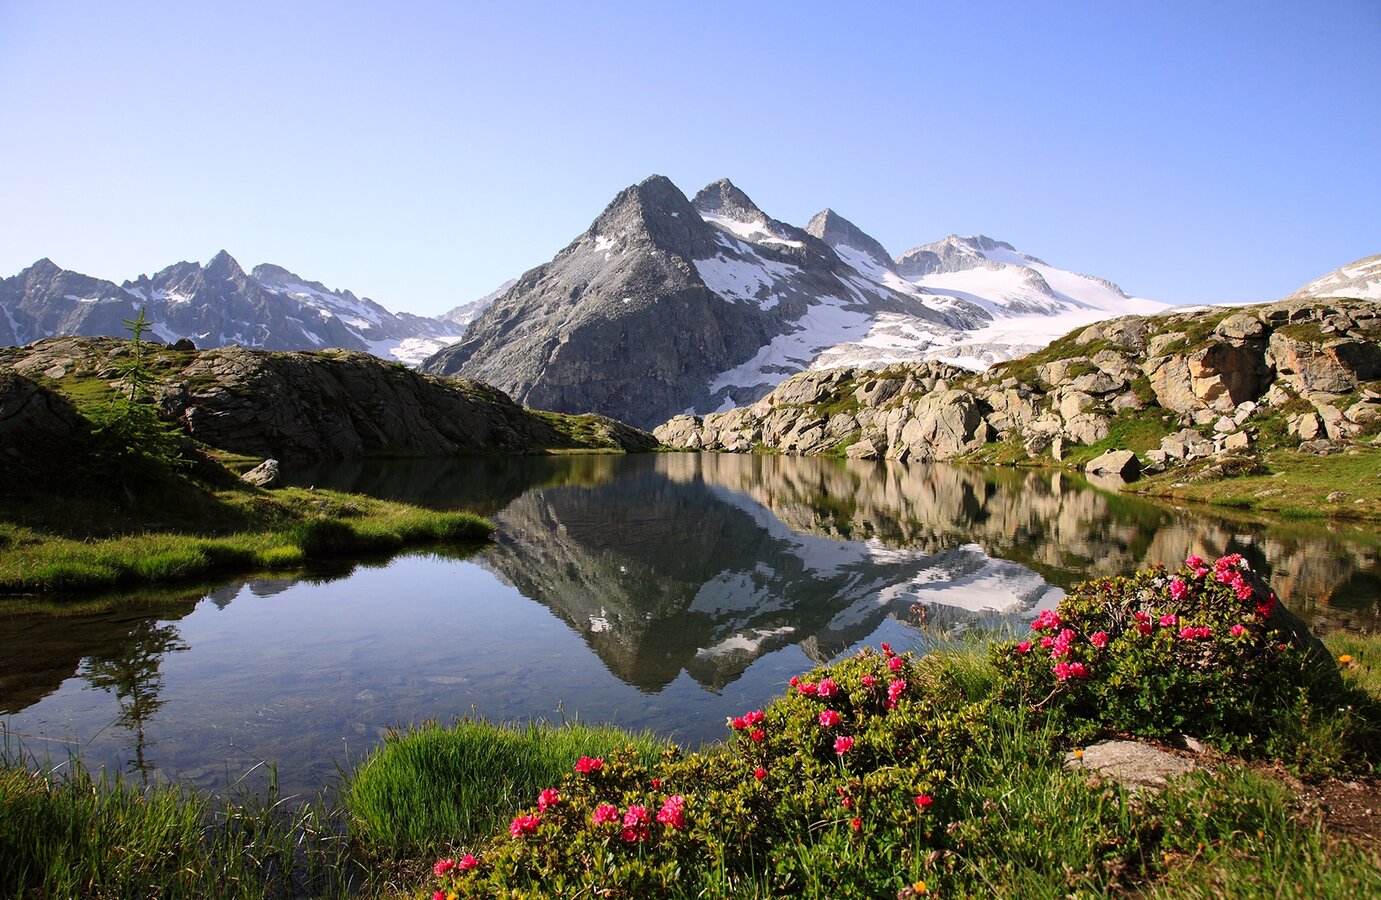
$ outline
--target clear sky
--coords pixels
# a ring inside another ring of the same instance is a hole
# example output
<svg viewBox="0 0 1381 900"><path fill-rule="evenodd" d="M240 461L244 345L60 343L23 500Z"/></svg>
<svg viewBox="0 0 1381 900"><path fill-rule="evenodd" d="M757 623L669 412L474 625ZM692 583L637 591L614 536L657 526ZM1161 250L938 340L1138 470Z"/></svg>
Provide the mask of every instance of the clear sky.
<svg viewBox="0 0 1381 900"><path fill-rule="evenodd" d="M1057 265L1116 280L1130 293L1174 303L1275 299L1333 268L1381 249L1381 0L1134 2L632 2L528 3L88 2L0 0L0 277L47 256L62 266L118 282L184 259L205 261L223 247L246 266L272 261L325 284L370 296L392 309L437 314L545 261L585 229L621 188L660 172L691 195L708 181L728 176L772 216L800 225L829 205L897 253L950 234L987 233Z"/></svg>

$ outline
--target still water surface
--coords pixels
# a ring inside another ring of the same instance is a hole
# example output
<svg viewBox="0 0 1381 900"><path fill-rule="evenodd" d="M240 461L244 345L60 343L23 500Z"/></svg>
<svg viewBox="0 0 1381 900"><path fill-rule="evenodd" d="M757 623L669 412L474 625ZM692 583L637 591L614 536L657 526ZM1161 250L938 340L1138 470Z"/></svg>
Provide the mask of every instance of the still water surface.
<svg viewBox="0 0 1381 900"><path fill-rule="evenodd" d="M473 555L423 553L297 579L237 581L146 611L52 619L36 616L0 618L0 719L9 743L57 761L77 752L86 762L221 790L252 771L245 784L261 784L269 761L291 792L327 787L378 742L387 727L473 714L497 720L580 718L654 730L689 744L722 737L725 717L762 704L780 691L789 676L870 642L918 648L957 629L996 628L1057 602L1064 588L1092 574L1121 574L1158 561L1174 564L1188 553L1243 552L1296 611L1319 628L1376 627L1381 620L1381 542L1374 533L1314 525L1245 523L1115 496L1058 473L774 457L662 454L646 456L352 463L292 474L297 482L485 513L500 526L495 542Z"/></svg>

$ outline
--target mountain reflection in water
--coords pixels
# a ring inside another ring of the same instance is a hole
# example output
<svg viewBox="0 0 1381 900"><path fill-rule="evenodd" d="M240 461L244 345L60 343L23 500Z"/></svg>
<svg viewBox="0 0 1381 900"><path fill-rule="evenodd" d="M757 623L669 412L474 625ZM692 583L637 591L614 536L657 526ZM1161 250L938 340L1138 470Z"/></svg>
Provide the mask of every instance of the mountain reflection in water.
<svg viewBox="0 0 1381 900"><path fill-rule="evenodd" d="M568 715L657 731L691 744L722 736L724 716L766 703L795 672L880 639L922 649L933 635L1024 618L1085 577L1126 573L1150 564L1239 551L1267 575L1289 606L1318 627L1377 627L1381 571L1376 534L1292 523L1262 525L1161 506L1095 489L1061 473L763 456L653 454L332 464L329 469L288 473L293 481L484 513L499 523L495 541L474 556L442 550L306 574L192 589L145 608L67 617L0 616L0 725L32 752L79 750L88 762L210 786L224 785L267 760L287 791L319 786L375 744L389 726L470 714L507 721Z"/></svg>

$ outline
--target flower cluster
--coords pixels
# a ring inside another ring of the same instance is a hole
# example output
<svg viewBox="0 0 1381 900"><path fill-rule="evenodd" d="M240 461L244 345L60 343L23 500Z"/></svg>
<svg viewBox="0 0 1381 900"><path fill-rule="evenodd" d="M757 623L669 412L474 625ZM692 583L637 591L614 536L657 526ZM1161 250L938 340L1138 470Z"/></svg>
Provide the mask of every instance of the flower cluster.
<svg viewBox="0 0 1381 900"><path fill-rule="evenodd" d="M959 807L956 787L947 787L948 770L976 752L989 701L972 701L960 691L948 692L928 666L885 645L794 680L787 694L767 707L731 717L727 723L732 739L723 753L664 756L661 765L635 764L632 750L607 758L581 757L563 781L537 793L535 807L519 811L502 840L491 840L477 856L439 862L434 869L447 897L483 897L510 892L516 876L537 896L557 884L584 885L593 877L625 896L655 896L676 892L672 879L713 859L727 871L751 871L770 859L787 883L800 884L806 862L793 853L772 858L781 835L811 828L823 846L869 854L902 838L942 848ZM876 896L888 874L862 868L839 875L843 893Z"/></svg>
<svg viewBox="0 0 1381 900"><path fill-rule="evenodd" d="M1109 728L1146 733L1193 731L1202 736L1219 735L1232 744L1267 725L1253 720L1281 679L1265 677L1282 657L1298 650L1275 634L1277 600L1239 553L1222 556L1210 566L1193 554L1174 572L1158 567L1126 577L1094 580L1074 587L1055 610L1044 610L1033 620L1031 637L994 648L1003 681L1003 696L1025 697L1043 713L1061 720L1066 732L1077 736L1080 728Z"/></svg>

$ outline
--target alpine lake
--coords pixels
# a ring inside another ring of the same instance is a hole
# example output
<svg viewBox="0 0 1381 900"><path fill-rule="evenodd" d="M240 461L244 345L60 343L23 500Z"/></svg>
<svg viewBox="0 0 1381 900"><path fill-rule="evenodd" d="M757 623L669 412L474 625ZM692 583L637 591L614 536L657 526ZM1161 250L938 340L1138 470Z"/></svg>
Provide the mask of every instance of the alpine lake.
<svg viewBox="0 0 1381 900"><path fill-rule="evenodd" d="M271 777L288 793L329 790L394 728L469 716L504 722L583 720L654 731L692 747L725 736L725 718L761 706L782 691L791 676L872 643L917 650L962 633L1005 634L1058 602L1065 589L1085 579L1125 574L1158 562L1175 566L1188 554L1242 553L1290 607L1318 631L1381 626L1381 536L1371 529L1329 522L1268 522L1143 501L1059 472L788 457L674 453L340 463L289 473L289 481L480 513L497 522L496 538L483 548L431 550L284 578L240 579L90 615L0 617L0 735L7 749L57 765L70 756L138 778L187 784L211 793L260 787Z"/></svg>

